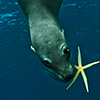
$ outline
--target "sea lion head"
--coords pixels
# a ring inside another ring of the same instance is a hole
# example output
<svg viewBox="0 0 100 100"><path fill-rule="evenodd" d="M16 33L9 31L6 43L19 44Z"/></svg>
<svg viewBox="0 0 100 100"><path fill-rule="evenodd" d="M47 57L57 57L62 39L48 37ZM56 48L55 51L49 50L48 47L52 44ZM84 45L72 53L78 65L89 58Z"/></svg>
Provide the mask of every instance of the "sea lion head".
<svg viewBox="0 0 100 100"><path fill-rule="evenodd" d="M59 48L61 50L57 50L62 52L52 51L50 52L53 52L51 53L56 52L55 55L54 53L52 57L48 56L50 57L47 57L45 56L42 61L45 66L53 70L54 71L53 76L55 73L56 79L54 76L53 78L63 82L71 81L69 80L73 78L74 71L73 73L73 66L70 62L70 51L66 44L65 44L61 46L63 47L61 49Z"/></svg>
<svg viewBox="0 0 100 100"><path fill-rule="evenodd" d="M66 42L64 35L64 31L62 29L62 32L51 31L55 34L50 35L48 32L47 36L43 36L44 39L42 39L42 36L40 36L39 41L38 43L34 43L35 49L36 48L39 48L35 50L34 49L33 47L32 47L35 52L39 57L45 66L53 70L57 80L64 82L66 82L73 78L74 70L73 71L73 66L70 62L70 51ZM38 47L35 44L41 44ZM35 42L37 40L33 41Z"/></svg>

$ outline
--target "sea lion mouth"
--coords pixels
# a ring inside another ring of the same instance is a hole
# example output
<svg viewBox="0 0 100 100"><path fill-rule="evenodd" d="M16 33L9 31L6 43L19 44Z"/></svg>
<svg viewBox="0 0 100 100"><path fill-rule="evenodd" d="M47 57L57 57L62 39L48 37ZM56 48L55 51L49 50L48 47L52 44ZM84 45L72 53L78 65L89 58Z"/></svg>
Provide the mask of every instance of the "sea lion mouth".
<svg viewBox="0 0 100 100"><path fill-rule="evenodd" d="M47 75L52 78L58 81L62 82L66 82L70 81L73 77L75 75L69 75L65 77L64 77L61 75L55 72L51 69L47 68L49 69L43 68L42 69L45 73L45 75Z"/></svg>
<svg viewBox="0 0 100 100"><path fill-rule="evenodd" d="M74 75L68 75L66 78L65 77L63 82L67 82L71 80L72 79Z"/></svg>
<svg viewBox="0 0 100 100"><path fill-rule="evenodd" d="M68 75L65 77L61 76L63 75L56 74L57 77L59 81L66 82L70 81L73 77L75 75Z"/></svg>

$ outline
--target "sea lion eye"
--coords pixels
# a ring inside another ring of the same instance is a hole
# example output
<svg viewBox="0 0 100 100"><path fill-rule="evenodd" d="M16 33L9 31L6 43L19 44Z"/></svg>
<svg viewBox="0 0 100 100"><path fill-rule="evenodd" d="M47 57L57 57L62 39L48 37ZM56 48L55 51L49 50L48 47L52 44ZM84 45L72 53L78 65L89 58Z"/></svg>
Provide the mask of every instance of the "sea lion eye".
<svg viewBox="0 0 100 100"><path fill-rule="evenodd" d="M63 45L62 48L63 54L65 54L69 59L70 55L70 51L69 48L65 45Z"/></svg>
<svg viewBox="0 0 100 100"><path fill-rule="evenodd" d="M43 64L48 67L50 64L48 61L43 61Z"/></svg>
<svg viewBox="0 0 100 100"><path fill-rule="evenodd" d="M65 48L64 51L65 54L68 54L70 52L69 48Z"/></svg>
<svg viewBox="0 0 100 100"><path fill-rule="evenodd" d="M49 58L44 58L43 63L46 67L50 67L51 61Z"/></svg>
<svg viewBox="0 0 100 100"><path fill-rule="evenodd" d="M69 58L70 56L70 52L69 48L65 48L64 50L64 54L66 54Z"/></svg>

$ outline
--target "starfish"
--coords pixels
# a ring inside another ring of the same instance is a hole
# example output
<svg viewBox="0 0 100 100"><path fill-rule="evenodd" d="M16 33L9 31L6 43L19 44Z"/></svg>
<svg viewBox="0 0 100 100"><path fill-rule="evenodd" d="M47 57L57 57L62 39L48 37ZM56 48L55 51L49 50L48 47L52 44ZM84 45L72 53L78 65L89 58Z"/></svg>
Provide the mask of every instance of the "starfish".
<svg viewBox="0 0 100 100"><path fill-rule="evenodd" d="M78 70L74 78L73 79L73 80L67 88L68 90L69 88L72 84L73 84L80 73L81 73L82 76L84 81L87 92L89 92L87 79L86 75L84 71L84 69L88 68L96 64L100 63L100 61L94 62L86 65L82 67L81 56L80 48L78 46L78 66L74 65L74 67Z"/></svg>

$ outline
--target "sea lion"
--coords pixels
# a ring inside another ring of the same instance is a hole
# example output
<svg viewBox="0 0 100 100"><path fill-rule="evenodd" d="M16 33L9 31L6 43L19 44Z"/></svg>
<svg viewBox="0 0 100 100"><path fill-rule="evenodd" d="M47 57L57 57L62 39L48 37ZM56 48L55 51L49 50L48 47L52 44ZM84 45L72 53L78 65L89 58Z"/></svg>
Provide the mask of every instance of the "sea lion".
<svg viewBox="0 0 100 100"><path fill-rule="evenodd" d="M59 22L58 19L59 10L63 0L17 0L22 10L27 18L29 22L30 31L30 35L32 44L31 48L38 56L45 66L53 70L55 75L59 81L66 82L72 79L74 73L73 66L70 62L70 51L66 42L64 34L64 30L60 28Z"/></svg>

